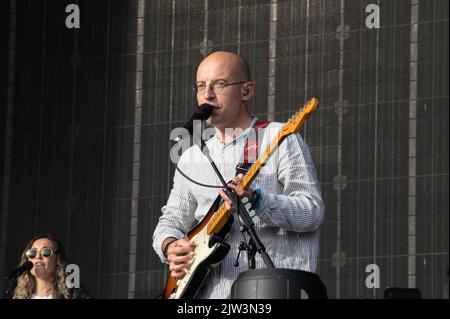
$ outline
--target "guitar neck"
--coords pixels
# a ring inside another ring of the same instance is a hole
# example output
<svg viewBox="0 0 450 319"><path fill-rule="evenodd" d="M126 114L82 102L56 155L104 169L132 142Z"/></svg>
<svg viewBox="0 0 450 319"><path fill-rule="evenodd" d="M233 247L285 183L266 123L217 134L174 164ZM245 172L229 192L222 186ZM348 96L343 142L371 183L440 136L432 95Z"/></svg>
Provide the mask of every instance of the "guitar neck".
<svg viewBox="0 0 450 319"><path fill-rule="evenodd" d="M288 133L283 130L280 130L261 156L250 168L241 181L240 185L243 189L247 189L253 180L257 175L262 167L266 164L270 157L275 151L277 148L283 141L286 137L293 133L296 133L296 131L290 132ZM303 125L308 115L304 113L299 122L298 127L299 129Z"/></svg>
<svg viewBox="0 0 450 319"><path fill-rule="evenodd" d="M247 189L251 183L258 174L261 168L266 164L270 157L275 151L279 145L287 136L280 131L277 135L272 141L257 161L253 163L248 171L244 176L239 185L244 189ZM214 215L209 222L207 227L207 231L208 235L219 232L225 224L229 217L225 204L222 204Z"/></svg>
<svg viewBox="0 0 450 319"><path fill-rule="evenodd" d="M261 168L266 164L270 157L285 138L291 134L298 132L301 127L310 113L314 112L318 103L318 97L314 97L284 125L271 142L265 151L255 163L253 163L248 172L244 176L239 185L244 189L248 189L250 184L258 174ZM207 234L209 235L218 233L223 228L229 217L229 213L224 203L222 204L209 221L207 227Z"/></svg>
<svg viewBox="0 0 450 319"><path fill-rule="evenodd" d="M256 162L253 163L248 171L244 176L239 185L244 189L247 189L256 176L259 174L261 168L266 164L270 157L275 151L281 143L287 136L282 134L279 132L276 137L272 140L271 144L267 147L265 151Z"/></svg>

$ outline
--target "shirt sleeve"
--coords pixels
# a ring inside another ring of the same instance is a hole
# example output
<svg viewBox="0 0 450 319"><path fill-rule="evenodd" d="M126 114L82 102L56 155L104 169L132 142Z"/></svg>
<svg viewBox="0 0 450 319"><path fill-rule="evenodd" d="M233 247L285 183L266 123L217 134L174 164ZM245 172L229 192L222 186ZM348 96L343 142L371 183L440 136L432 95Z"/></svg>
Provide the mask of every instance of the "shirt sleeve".
<svg viewBox="0 0 450 319"><path fill-rule="evenodd" d="M291 134L280 145L278 149L279 162L277 169L277 179L283 190L282 194L272 194L263 191L258 208L256 210L256 215L267 225L279 227L288 231L305 232L311 232L319 229L324 219L325 210L314 164L311 157L308 147L299 134Z"/></svg>
<svg viewBox="0 0 450 319"><path fill-rule="evenodd" d="M189 190L190 190L189 182L176 170L173 180L173 187L171 191L166 205L161 208L162 214L159 220L153 235L153 248L162 261L163 262L168 263L162 251L162 244L166 238L171 237L179 239L183 238L195 223L195 211L197 207L197 203ZM186 172L184 168L180 168L185 172Z"/></svg>

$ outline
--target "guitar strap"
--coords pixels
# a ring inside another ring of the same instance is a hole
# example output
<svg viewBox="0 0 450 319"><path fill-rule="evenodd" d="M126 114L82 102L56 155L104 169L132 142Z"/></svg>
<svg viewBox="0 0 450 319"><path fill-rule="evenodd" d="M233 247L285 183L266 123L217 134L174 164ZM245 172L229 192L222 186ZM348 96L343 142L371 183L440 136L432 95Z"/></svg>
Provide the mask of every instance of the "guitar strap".
<svg viewBox="0 0 450 319"><path fill-rule="evenodd" d="M257 160L258 156L258 149L260 141L258 135L260 130L267 127L271 123L268 121L257 121L253 127L255 134L250 133L248 137L247 135L246 142L244 148L243 161L236 166L236 175L241 173L245 175L248 171L252 164Z"/></svg>

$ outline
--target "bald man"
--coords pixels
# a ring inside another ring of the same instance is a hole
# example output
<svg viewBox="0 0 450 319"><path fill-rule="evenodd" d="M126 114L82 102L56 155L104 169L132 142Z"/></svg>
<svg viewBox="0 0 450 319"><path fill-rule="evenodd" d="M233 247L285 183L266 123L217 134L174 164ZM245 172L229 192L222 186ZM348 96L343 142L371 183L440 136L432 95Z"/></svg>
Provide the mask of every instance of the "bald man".
<svg viewBox="0 0 450 319"><path fill-rule="evenodd" d="M211 156L225 179L234 181L228 185L241 197L249 198L255 210L254 222L256 230L276 268L298 269L312 272L316 271L319 243L319 230L324 218L324 206L316 173L308 148L299 134L295 134L288 136L258 175L246 191L236 185L242 179L242 174L236 176L236 165L243 162L243 153L258 118L249 114L248 105L254 94L254 84L251 80L248 64L242 57L231 52L217 51L206 57L200 64L197 69L195 90L198 104L208 103L213 106L213 112L206 122L215 128L216 134L206 142ZM182 279L190 265L196 249L195 242L186 240L186 233L205 216L219 193L228 209L234 211L234 206L223 190L201 186L190 181L176 171L174 176L173 187L166 205L162 207L162 213L153 235L153 248L164 263L168 263L171 275L177 279ZM241 238L239 218L235 218L226 241L230 246L230 251L219 266L215 267L202 286L198 288L197 298L229 298L231 286L238 274L248 269L246 261L242 259L238 266L234 266ZM220 185L220 181L208 161L197 146L191 146L180 158L178 166L186 175L200 183L211 185ZM284 124L272 122L265 129L258 149L259 153L264 151ZM255 268L265 268L261 258L257 255Z"/></svg>

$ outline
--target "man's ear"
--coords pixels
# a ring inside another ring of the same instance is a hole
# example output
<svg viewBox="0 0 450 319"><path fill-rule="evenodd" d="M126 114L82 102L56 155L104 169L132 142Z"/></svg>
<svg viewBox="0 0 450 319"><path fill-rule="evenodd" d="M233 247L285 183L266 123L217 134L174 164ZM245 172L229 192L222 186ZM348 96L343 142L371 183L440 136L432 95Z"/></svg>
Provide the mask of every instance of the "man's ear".
<svg viewBox="0 0 450 319"><path fill-rule="evenodd" d="M245 83L242 89L242 101L243 101L248 104L253 96L254 96L254 83L250 81Z"/></svg>

